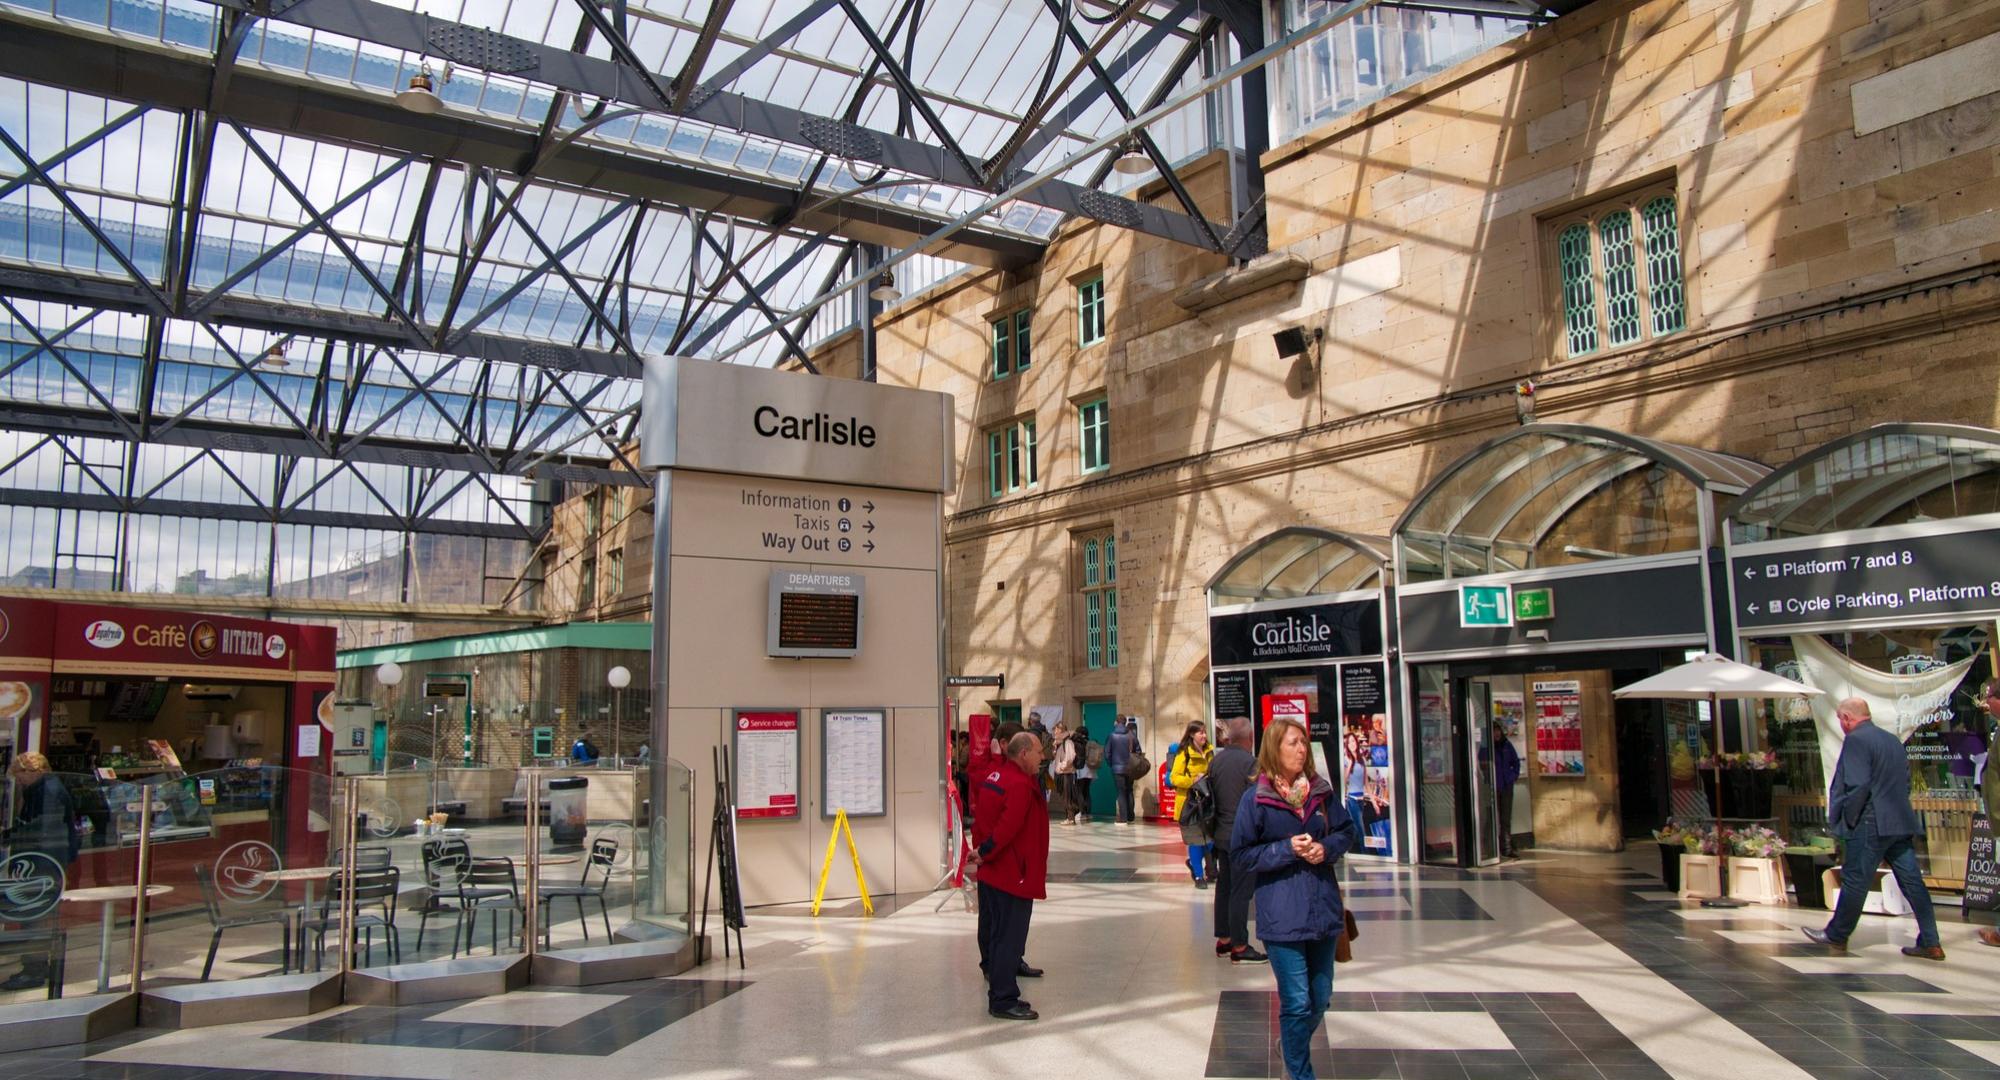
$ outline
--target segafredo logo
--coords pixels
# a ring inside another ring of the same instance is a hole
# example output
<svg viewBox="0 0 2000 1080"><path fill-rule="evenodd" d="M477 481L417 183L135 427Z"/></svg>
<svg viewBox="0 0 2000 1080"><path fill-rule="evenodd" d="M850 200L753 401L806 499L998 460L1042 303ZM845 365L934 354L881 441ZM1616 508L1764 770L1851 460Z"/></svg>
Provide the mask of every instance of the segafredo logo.
<svg viewBox="0 0 2000 1080"><path fill-rule="evenodd" d="M280 660L286 655L287 647L285 640L279 635L274 633L267 636L265 643L265 655L272 660Z"/></svg>
<svg viewBox="0 0 2000 1080"><path fill-rule="evenodd" d="M122 625L112 620L101 619L90 622L84 629L84 640L92 646L102 649L115 648L126 640L126 632Z"/></svg>
<svg viewBox="0 0 2000 1080"><path fill-rule="evenodd" d="M4 642L9 634L11 627L9 618L4 611L0 611L0 642Z"/></svg>

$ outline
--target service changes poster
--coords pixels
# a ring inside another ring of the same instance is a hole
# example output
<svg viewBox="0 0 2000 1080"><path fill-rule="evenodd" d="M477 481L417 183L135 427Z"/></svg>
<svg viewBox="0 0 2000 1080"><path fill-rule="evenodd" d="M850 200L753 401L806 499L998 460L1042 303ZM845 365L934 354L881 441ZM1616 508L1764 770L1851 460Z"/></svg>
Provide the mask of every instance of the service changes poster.
<svg viewBox="0 0 2000 1080"><path fill-rule="evenodd" d="M734 762L736 777L737 818L741 819L792 819L800 816L800 719L797 710L779 711L740 711L736 713Z"/></svg>

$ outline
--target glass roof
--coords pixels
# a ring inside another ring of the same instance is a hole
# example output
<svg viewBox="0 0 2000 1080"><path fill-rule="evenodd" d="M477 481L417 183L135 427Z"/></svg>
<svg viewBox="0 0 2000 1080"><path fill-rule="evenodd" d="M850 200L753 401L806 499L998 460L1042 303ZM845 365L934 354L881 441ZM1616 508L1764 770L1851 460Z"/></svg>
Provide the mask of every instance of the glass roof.
<svg viewBox="0 0 2000 1080"><path fill-rule="evenodd" d="M1570 425L1538 424L1522 427L1464 456L1415 498L1396 527L1401 581L1423 581L1697 549L1701 542L1698 500L1736 494L1770 470L1746 459L1599 429Z"/></svg>
<svg viewBox="0 0 2000 1080"><path fill-rule="evenodd" d="M1744 543L1965 516L2000 513L2000 431L1952 425L1882 425L1811 451L1775 472L1744 494L1729 511L1732 542Z"/></svg>
<svg viewBox="0 0 2000 1080"><path fill-rule="evenodd" d="M1305 527L1293 527L1275 531L1239 553L1212 578L1207 587L1211 606L1335 594L1382 587L1381 572L1388 559L1388 540Z"/></svg>

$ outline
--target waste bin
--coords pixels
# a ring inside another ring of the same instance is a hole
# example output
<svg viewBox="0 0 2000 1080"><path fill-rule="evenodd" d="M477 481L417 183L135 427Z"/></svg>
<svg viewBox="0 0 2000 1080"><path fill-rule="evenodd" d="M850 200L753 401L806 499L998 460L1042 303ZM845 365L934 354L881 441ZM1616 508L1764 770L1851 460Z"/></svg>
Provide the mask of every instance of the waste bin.
<svg viewBox="0 0 2000 1080"><path fill-rule="evenodd" d="M588 779L584 777L560 777L549 780L548 832L551 845L555 847L581 847L587 832Z"/></svg>

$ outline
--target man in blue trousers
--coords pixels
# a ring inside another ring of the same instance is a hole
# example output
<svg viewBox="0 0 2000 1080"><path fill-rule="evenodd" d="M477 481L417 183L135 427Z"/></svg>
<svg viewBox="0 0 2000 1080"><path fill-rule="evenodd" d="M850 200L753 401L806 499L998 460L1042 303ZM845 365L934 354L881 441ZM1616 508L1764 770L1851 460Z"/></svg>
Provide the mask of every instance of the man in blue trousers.
<svg viewBox="0 0 2000 1080"><path fill-rule="evenodd" d="M1845 842L1841 887L1837 908L1823 930L1804 929L1805 936L1838 952L1844 952L1872 886L1875 869L1886 861L1920 926L1916 945L1902 947L1903 955L1939 961L1944 959L1931 899L1923 881L1913 846L1913 838L1923 834L1923 824L1911 805L1909 772L1904 747L1896 734L1872 724L1871 709L1863 699L1851 698L1839 703L1836 714L1846 735L1829 790L1829 821Z"/></svg>

